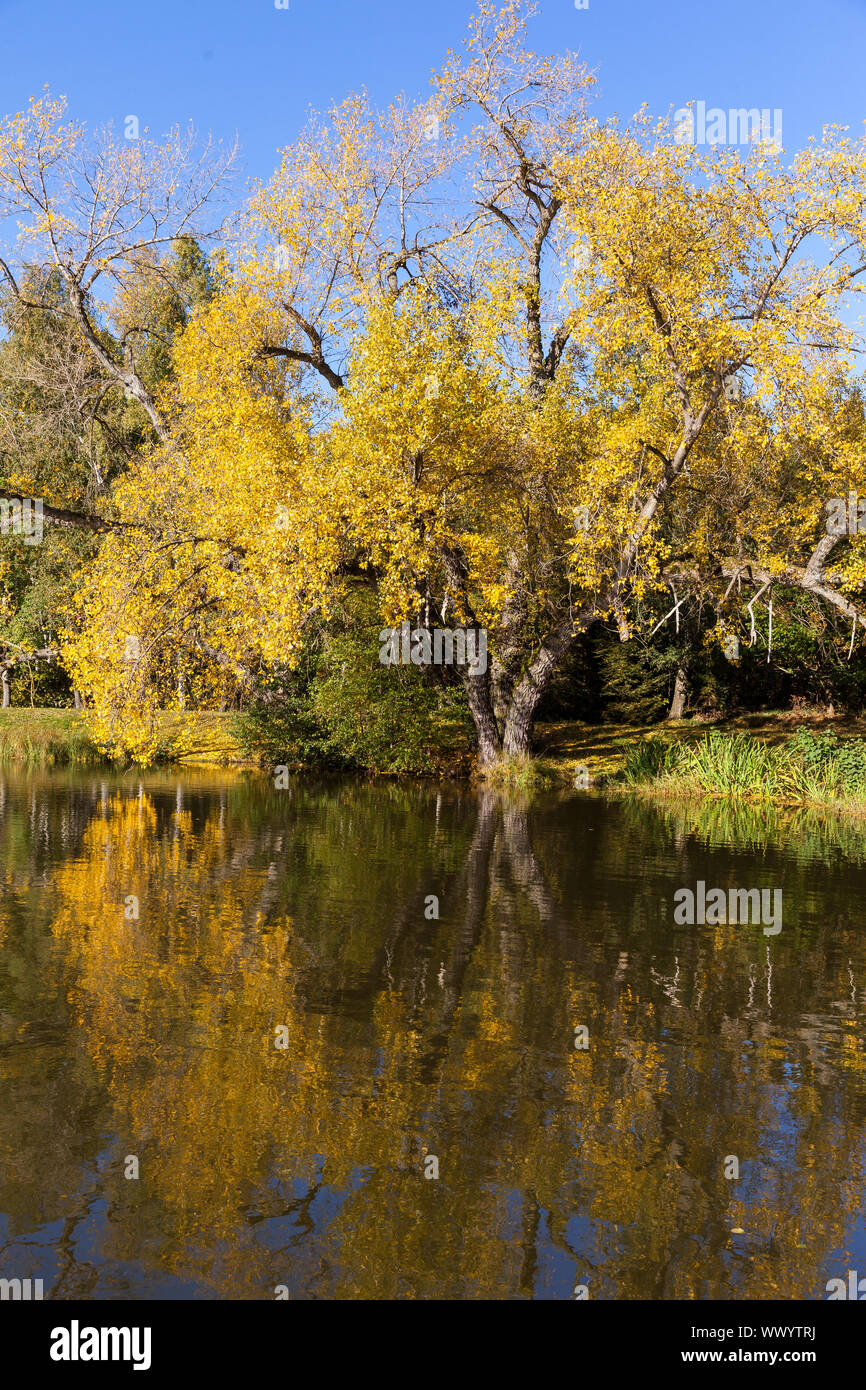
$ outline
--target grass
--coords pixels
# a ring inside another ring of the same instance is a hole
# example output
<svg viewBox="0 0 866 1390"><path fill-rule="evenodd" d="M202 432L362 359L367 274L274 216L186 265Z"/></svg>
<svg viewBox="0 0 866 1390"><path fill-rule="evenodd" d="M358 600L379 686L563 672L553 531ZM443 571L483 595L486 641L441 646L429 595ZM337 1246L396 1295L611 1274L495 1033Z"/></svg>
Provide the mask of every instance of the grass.
<svg viewBox="0 0 866 1390"><path fill-rule="evenodd" d="M516 756L507 758L502 757L494 764L485 770L484 777L486 784L498 790L517 791L533 791L541 787L549 785L554 779L549 769L545 768L538 759L528 756Z"/></svg>
<svg viewBox="0 0 866 1390"><path fill-rule="evenodd" d="M87 730L85 713L75 710L19 707L0 710L0 766L43 768L55 766L81 766L112 765L112 760L93 741ZM249 763L234 730L235 715L210 712L184 714L172 713L163 716L161 761L196 765Z"/></svg>
<svg viewBox="0 0 866 1390"><path fill-rule="evenodd" d="M668 794L699 793L705 796L741 798L757 801L832 806L861 811L866 810L866 740L859 738L840 739L834 730L818 732L803 726L782 744L770 745L747 733L714 730L695 743L670 744L656 737L630 751L615 781L630 788L649 787Z"/></svg>
<svg viewBox="0 0 866 1390"><path fill-rule="evenodd" d="M658 739L668 744L696 744L711 731L730 733L746 732L766 746L781 746L800 727L808 727L818 733L833 729L842 737L866 738L866 717L826 717L785 710L754 713L712 721L694 719L651 725L605 724L588 724L577 721L563 721L538 725L536 731L536 759L544 767L570 780L572 771L582 764L588 766L592 782L606 780L622 768L627 756L639 744Z"/></svg>
<svg viewBox="0 0 866 1390"><path fill-rule="evenodd" d="M589 726L572 723L549 725L539 730L539 761L542 767L572 782L581 766L588 768L591 784L653 796L749 799L756 802L840 809L861 814L866 810L866 720L855 716L842 719L785 711L753 714L716 722L709 731L705 721L684 721L652 727Z"/></svg>
<svg viewBox="0 0 866 1390"><path fill-rule="evenodd" d="M48 767L58 765L95 765L105 761L104 757L88 735L80 712L70 710L18 708L0 710L0 766Z"/></svg>

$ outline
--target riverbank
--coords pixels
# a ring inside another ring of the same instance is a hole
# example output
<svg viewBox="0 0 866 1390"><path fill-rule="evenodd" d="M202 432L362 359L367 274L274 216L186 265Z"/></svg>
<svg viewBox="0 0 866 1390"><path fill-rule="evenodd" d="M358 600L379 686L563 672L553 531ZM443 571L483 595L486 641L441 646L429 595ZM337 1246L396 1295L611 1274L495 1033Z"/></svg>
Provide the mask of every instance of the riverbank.
<svg viewBox="0 0 866 1390"><path fill-rule="evenodd" d="M552 779L570 778L577 786L586 782L613 792L682 799L686 797L737 799L782 805L819 807L854 814L866 814L866 720L857 717L835 718L819 712L762 712L712 723L687 721L649 727L553 725L541 731L537 773Z"/></svg>
<svg viewBox="0 0 866 1390"><path fill-rule="evenodd" d="M0 765L33 767L113 765L113 760L95 744L88 731L85 713L69 709L14 707L0 712ZM253 762L239 740L234 715L211 712L197 712L184 715L174 713L163 716L159 762L182 765L223 765L254 766Z"/></svg>
<svg viewBox="0 0 866 1390"><path fill-rule="evenodd" d="M515 764L504 765L485 778L493 785L520 790L543 786L587 787L651 798L733 799L792 806L808 806L866 815L866 719L813 712L769 711L713 722L690 720L653 726L591 725L569 720L538 726L535 756ZM88 734L85 713L72 710L21 707L0 711L0 765L32 767L116 765ZM263 761L248 744L235 713L193 712L187 714L167 713L163 718L159 764L180 766L263 767Z"/></svg>

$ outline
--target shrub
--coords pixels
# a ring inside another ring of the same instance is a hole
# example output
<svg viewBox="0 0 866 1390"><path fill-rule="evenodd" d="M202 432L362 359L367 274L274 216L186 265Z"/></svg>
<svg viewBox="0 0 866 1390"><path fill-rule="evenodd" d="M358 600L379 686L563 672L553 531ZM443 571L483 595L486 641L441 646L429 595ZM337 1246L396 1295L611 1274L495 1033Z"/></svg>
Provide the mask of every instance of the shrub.
<svg viewBox="0 0 866 1390"><path fill-rule="evenodd" d="M439 773L468 771L473 751L472 727L463 691L454 674L409 665L383 666L379 660L381 622L374 594L364 591L354 594L339 617L312 638L297 669L273 671L262 685L261 697L240 720L240 736L249 753L267 762L367 770L379 773Z"/></svg>

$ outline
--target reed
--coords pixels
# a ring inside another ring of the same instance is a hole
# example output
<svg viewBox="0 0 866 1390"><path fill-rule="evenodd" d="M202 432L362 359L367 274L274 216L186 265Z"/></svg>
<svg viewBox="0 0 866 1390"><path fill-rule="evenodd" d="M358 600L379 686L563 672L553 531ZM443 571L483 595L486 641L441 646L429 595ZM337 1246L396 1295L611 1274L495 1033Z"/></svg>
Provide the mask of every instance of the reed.
<svg viewBox="0 0 866 1390"><path fill-rule="evenodd" d="M611 780L614 784L680 794L697 793L714 796L820 805L838 805L853 809L866 808L866 739L841 739L832 731L817 733L803 727L783 743L772 747L745 733L712 731L695 743L669 743L656 736L630 749L619 774Z"/></svg>

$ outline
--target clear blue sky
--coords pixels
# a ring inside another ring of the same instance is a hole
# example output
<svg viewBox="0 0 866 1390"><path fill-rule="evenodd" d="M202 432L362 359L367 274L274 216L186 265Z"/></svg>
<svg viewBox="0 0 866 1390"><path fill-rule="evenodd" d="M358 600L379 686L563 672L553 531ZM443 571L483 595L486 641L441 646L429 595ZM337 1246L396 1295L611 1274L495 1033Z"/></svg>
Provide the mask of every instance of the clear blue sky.
<svg viewBox="0 0 866 1390"><path fill-rule="evenodd" d="M322 108L362 85L382 104L401 91L412 97L427 95L430 73L449 47L458 48L474 5L469 0L290 0L290 10L277 10L272 0L0 0L0 65L3 113L18 110L45 85L69 98L71 114L92 124L121 123L132 113L156 135L178 122L227 139L239 135L246 176L267 178L276 163L276 151L294 140L310 106ZM860 135L866 115L866 0L590 0L589 10L575 10L573 0L545 0L531 27L531 46L538 52L576 51L599 75L598 113L628 116L645 100L657 115L702 98L709 106L782 108L784 146L789 152L828 122L847 124Z"/></svg>

